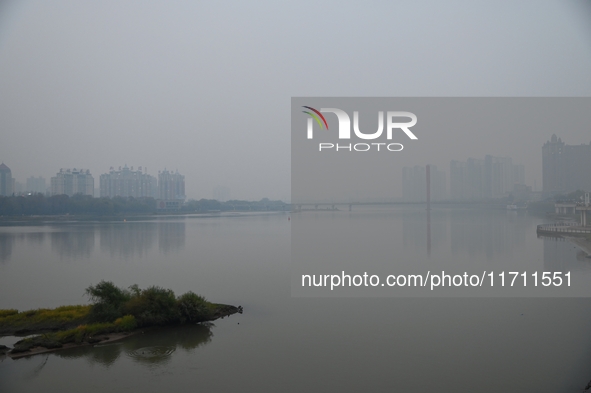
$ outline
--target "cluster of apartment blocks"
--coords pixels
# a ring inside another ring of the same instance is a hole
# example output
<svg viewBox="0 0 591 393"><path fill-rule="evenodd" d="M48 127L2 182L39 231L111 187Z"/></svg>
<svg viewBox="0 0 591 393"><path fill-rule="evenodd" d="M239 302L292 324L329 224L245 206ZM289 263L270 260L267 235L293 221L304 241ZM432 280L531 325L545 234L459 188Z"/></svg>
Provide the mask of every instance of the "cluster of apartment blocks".
<svg viewBox="0 0 591 393"><path fill-rule="evenodd" d="M507 196L519 190L519 186L525 186L525 172L524 165L519 165L513 164L511 157L495 157L488 155L481 159L476 159L470 158L465 162L451 161L450 166L450 198L457 200L471 200L480 199L499 198Z"/></svg>
<svg viewBox="0 0 591 393"><path fill-rule="evenodd" d="M542 191L538 192L525 184L525 170L523 165L513 164L510 157L496 157L488 155L481 159L470 158L462 162L454 160L450 161L449 194L446 189L447 181L445 172L432 165L430 166L431 180L431 200L478 200L504 197L511 195L520 200L536 200L560 194L566 194L578 190L591 191L591 144L568 145L555 135L542 146ZM426 167L416 166L411 168L407 167L402 169L403 191L403 201L426 201Z"/></svg>
<svg viewBox="0 0 591 393"><path fill-rule="evenodd" d="M151 197L164 200L185 200L185 178L178 171L172 172L166 170L158 172L158 178L150 175L140 167L136 170L125 166L116 170L112 166L109 172L101 175L99 181L99 197L106 197ZM71 196L77 194L89 195L94 196L94 179L89 170L75 169L61 169L51 180L51 195L59 195L63 194Z"/></svg>
<svg viewBox="0 0 591 393"><path fill-rule="evenodd" d="M126 166L117 170L111 167L109 172L101 175L98 195L95 195L95 180L89 170L79 169L61 169L50 181L50 186L47 190L45 178L41 177L31 177L26 180L26 188L20 183L15 181L10 168L2 162L0 168L0 196L19 195L25 193L40 193L52 195L67 195L72 196L76 194L105 197L133 197L137 198L148 197L169 201L185 201L185 178L177 171L173 172L166 170L158 172L158 178L150 175L140 167L136 170Z"/></svg>
<svg viewBox="0 0 591 393"><path fill-rule="evenodd" d="M508 157L496 157L488 155L481 159L470 158L462 162L454 160L450 161L449 194L447 190L447 180L445 171L441 171L435 165L430 165L430 188L432 201L459 200L463 201L505 197L511 194L520 196L520 199L528 199L531 188L525 185L525 172L524 165L517 165L512 163L512 159ZM403 201L426 201L426 167L420 166L413 167L404 167L402 171Z"/></svg>

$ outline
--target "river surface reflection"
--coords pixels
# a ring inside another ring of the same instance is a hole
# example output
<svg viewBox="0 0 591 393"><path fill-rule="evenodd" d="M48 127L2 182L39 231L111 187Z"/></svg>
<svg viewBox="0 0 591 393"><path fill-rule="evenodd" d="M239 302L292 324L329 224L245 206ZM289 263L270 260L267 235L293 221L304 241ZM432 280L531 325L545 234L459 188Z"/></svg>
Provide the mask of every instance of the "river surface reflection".
<svg viewBox="0 0 591 393"><path fill-rule="evenodd" d="M82 347L55 352L55 356L65 359L84 359L90 365L98 364L107 368L117 365L117 361L123 357L130 359L137 364L152 367L162 367L169 363L175 351L180 350L190 354L197 348L210 342L213 336L212 328L216 325L210 324L188 325L176 327L167 327L147 329L120 341L92 347Z"/></svg>
<svg viewBox="0 0 591 393"><path fill-rule="evenodd" d="M159 285L180 294L190 290L206 296L211 301L244 306L244 313L216 321L214 325L200 325L151 330L108 345L72 349L15 360L0 358L0 392L128 392L196 391L285 392L320 391L324 392L459 391L496 392L579 392L591 378L591 300L586 298L446 298L292 298L290 282L290 222L288 213L245 214L209 217L167 217L138 221L45 223L38 225L0 226L0 308L26 309L85 303L84 288L105 278L122 287ZM490 268L508 258L525 258L549 270L589 271L591 263L570 241L536 237L535 226L544 219L513 212L435 207L428 218L423 207L403 206L387 212L369 208L366 214L393 217L395 253L405 258L436 258L444 253ZM313 213L319 222L344 218L337 213ZM0 337L0 344L12 345L14 339ZM365 214L360 208L352 214Z"/></svg>

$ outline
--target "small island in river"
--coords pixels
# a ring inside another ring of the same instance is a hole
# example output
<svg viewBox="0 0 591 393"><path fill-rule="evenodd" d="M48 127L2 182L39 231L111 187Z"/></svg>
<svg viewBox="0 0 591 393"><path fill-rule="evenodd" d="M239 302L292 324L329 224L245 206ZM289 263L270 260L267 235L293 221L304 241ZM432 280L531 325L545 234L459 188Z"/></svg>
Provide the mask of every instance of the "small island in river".
<svg viewBox="0 0 591 393"><path fill-rule="evenodd" d="M123 289L116 287L112 282L102 281L96 285L88 287L85 291L93 304L88 305L64 306L53 309L39 309L19 312L18 310L0 310L0 336L14 335L28 337L15 343L12 349L0 346L0 355L4 352L14 358L76 346L108 342L123 338L148 327L189 323L207 322L237 313L242 313L242 307L212 303L201 296L190 291L176 298L174 291L155 286L141 289L136 285Z"/></svg>

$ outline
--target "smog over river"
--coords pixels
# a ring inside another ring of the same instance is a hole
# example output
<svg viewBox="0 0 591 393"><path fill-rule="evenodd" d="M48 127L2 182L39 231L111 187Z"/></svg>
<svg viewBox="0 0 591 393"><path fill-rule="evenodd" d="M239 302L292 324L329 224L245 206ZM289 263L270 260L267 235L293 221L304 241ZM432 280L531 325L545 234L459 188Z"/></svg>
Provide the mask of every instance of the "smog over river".
<svg viewBox="0 0 591 393"><path fill-rule="evenodd" d="M591 5L575 1L408 1L388 3L286 2L44 2L8 0L0 3L0 392L125 392L129 391L356 392L427 391L450 392L579 392L591 381L591 201L591 78Z"/></svg>

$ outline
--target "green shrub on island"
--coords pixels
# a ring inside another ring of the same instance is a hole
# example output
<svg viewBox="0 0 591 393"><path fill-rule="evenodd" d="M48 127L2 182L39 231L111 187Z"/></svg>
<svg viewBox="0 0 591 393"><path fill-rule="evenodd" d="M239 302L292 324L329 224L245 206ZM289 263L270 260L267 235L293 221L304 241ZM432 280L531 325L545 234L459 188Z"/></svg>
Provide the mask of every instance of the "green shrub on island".
<svg viewBox="0 0 591 393"><path fill-rule="evenodd" d="M156 286L141 289L136 285L123 289L116 287L112 282L102 281L96 285L87 287L86 293L93 304L84 306L65 306L54 309L39 309L20 312L14 309L0 310L0 334L29 335L33 333L51 332L26 338L16 343L12 354L26 352L35 347L43 347L49 349L61 348L65 344L96 343L107 339L106 334L131 332L139 327L205 322L236 313L242 313L242 307L210 303L204 297L189 291L177 298L173 291Z"/></svg>
<svg viewBox="0 0 591 393"><path fill-rule="evenodd" d="M212 304L207 301L204 297L191 292L187 292L179 297L177 300L180 316L182 322L199 322L205 318L209 318L213 314Z"/></svg>
<svg viewBox="0 0 591 393"><path fill-rule="evenodd" d="M156 286L151 286L144 290L138 290L123 306L125 313L135 316L140 326L163 325L180 322L180 316L177 302L173 291Z"/></svg>
<svg viewBox="0 0 591 393"><path fill-rule="evenodd" d="M191 292L187 292L177 298L172 290L156 286L151 286L145 289L140 289L136 284L126 289L117 288L112 282L102 281L96 285L88 287L85 292L90 298L93 304L89 317L91 322L111 322L126 315L134 316L138 326L164 325L189 322L199 322L211 319L217 306L207 301L204 297Z"/></svg>
<svg viewBox="0 0 591 393"><path fill-rule="evenodd" d="M92 305L64 306L53 309L39 309L20 312L14 309L0 310L0 334L25 334L29 332L39 332L71 329L78 326L103 323L118 323L128 327L131 323L135 327L184 323L196 323L213 319L217 312L222 314L230 310L224 310L222 306L208 302L204 297L191 292L187 292L177 298L172 290L166 289L156 286L140 289L136 284L126 289L122 289L107 281L102 281L85 289Z"/></svg>
<svg viewBox="0 0 591 393"><path fill-rule="evenodd" d="M112 282L102 281L95 286L89 286L86 290L86 294L90 299L93 304L90 314L90 322L111 322L124 315L123 308L126 303L130 301L132 295L130 291L118 288Z"/></svg>

